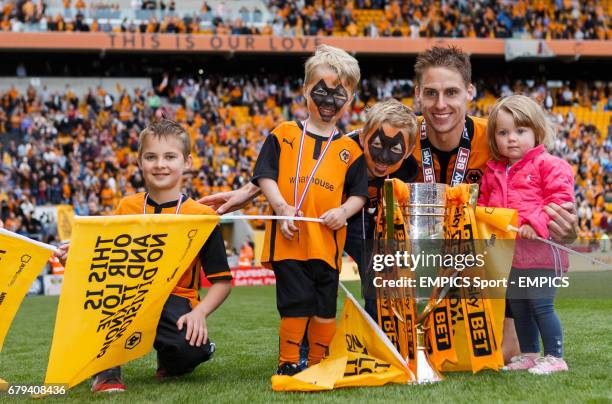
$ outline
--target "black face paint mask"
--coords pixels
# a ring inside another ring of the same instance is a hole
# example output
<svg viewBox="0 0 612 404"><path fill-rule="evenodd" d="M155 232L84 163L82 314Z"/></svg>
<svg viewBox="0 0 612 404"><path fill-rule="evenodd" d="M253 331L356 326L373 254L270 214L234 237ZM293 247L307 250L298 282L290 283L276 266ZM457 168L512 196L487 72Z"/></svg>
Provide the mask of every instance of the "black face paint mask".
<svg viewBox="0 0 612 404"><path fill-rule="evenodd" d="M317 107L322 120L326 122L331 121L341 108L345 105L348 100L348 95L345 89L342 85L332 88L327 87L324 80L321 80L311 89L310 96L314 103Z"/></svg>
<svg viewBox="0 0 612 404"><path fill-rule="evenodd" d="M373 134L368 141L368 147L371 158L374 162L387 165L393 165L399 162L404 157L405 151L404 135L399 131L395 136L391 137L386 136L382 128L378 128ZM398 145L402 146L400 155L391 150ZM372 145L377 138L380 142L381 147L372 147Z"/></svg>

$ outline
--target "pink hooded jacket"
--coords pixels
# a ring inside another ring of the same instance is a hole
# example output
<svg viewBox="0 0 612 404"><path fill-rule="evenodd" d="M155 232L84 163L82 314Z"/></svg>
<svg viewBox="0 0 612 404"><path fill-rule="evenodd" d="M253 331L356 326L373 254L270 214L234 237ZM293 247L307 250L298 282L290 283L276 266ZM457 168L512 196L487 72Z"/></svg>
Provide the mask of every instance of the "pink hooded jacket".
<svg viewBox="0 0 612 404"><path fill-rule="evenodd" d="M498 161L492 160L487 163L487 169L482 179L478 205L496 207L513 208L518 210L519 220L519 226L526 224L531 225L539 236L545 239L549 238L548 224L551 219L544 210L544 206L551 202L559 204L567 202L574 202L574 176L570 165L565 161L546 152L544 145L540 145L527 152L523 158L508 168L507 161ZM514 256L513 267L522 269L545 268L567 271L568 265L567 253L558 250L539 241L521 240L517 239Z"/></svg>

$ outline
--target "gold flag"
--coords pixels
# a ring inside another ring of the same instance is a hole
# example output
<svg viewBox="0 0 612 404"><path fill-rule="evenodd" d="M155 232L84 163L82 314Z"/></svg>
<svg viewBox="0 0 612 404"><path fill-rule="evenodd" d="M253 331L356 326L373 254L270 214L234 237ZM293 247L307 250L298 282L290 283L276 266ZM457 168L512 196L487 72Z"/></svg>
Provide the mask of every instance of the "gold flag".
<svg viewBox="0 0 612 404"><path fill-rule="evenodd" d="M518 213L515 209L482 207L477 207L475 211L479 238L485 241L483 245L487 253L486 265L487 275L488 279L508 279L513 257L515 244L516 232L508 230L508 225L518 227ZM505 288L489 288L498 299L505 294ZM494 242L497 240L507 240L502 242ZM498 305L494 299L493 304ZM499 315L504 316L503 311Z"/></svg>
<svg viewBox="0 0 612 404"><path fill-rule="evenodd" d="M465 287L461 289L462 295L462 306L464 317L465 332L467 337L467 344L470 364L473 374L486 368L494 370L499 370L503 365L503 356L501 350L501 345L502 329L494 330L494 324L495 318L493 310L496 301L483 297L483 291L472 287Z"/></svg>
<svg viewBox="0 0 612 404"><path fill-rule="evenodd" d="M498 239L516 239L516 232L508 230L508 226L518 227L518 212L514 209L478 206L475 210L475 215L477 223L479 238L482 239L489 240L493 238Z"/></svg>
<svg viewBox="0 0 612 404"><path fill-rule="evenodd" d="M498 370L503 364L503 357L501 351L501 342L505 309L504 290L499 290L494 293L492 288L485 293L497 298L489 298L482 292L471 288L467 290L450 292L446 302L453 326L453 343L456 354L456 361L448 360L442 363L442 371L470 371L477 372L485 368ZM477 207L474 211L467 203L469 190L465 184L449 189L448 199L458 205L463 204L463 208L451 209L448 232L456 237L461 245L461 250L472 251L477 247L491 250L493 245L474 240L514 239L515 233L505 231L508 224L516 223L517 218L515 210L510 209ZM486 279L501 279L507 276L512 262L513 244L509 243L501 245L497 244L494 251L489 251L485 260L486 268L465 270L463 276L479 276L486 272Z"/></svg>
<svg viewBox="0 0 612 404"><path fill-rule="evenodd" d="M58 310L45 383L62 383L72 387L98 372L130 361L148 353L152 347L162 309L169 295L183 273L193 261L219 220L217 216L185 215L128 215L108 217L75 217L72 238Z"/></svg>
<svg viewBox="0 0 612 404"><path fill-rule="evenodd" d="M72 228L74 220L74 208L70 205L56 205L57 213L57 227L59 239L62 241L70 240L71 236Z"/></svg>
<svg viewBox="0 0 612 404"><path fill-rule="evenodd" d="M414 380L414 376L393 345L372 319L368 316L351 294L345 289L347 293L340 321L330 347L329 355L319 363L293 376L272 376L272 388L276 391L312 391L329 390L334 388L368 386L379 386L389 383L405 384Z"/></svg>
<svg viewBox="0 0 612 404"><path fill-rule="evenodd" d="M1 352L4 340L13 319L22 301L37 275L39 275L52 253L52 248L46 245L0 228L0 350Z"/></svg>
<svg viewBox="0 0 612 404"><path fill-rule="evenodd" d="M480 241L484 239L483 245L487 253L486 266L487 279L508 279L513 259L515 244L516 232L507 230L509 225L518 227L518 213L516 209L484 207L479 206L475 210L476 222ZM489 287L489 294L496 297L484 302L490 306L490 311L495 321L492 322L495 334L501 337L503 333L503 320L505 316L505 286ZM506 240L501 242L494 242L497 240Z"/></svg>
<svg viewBox="0 0 612 404"><path fill-rule="evenodd" d="M376 287L377 302L378 324L387 337L393 344L395 348L400 354L402 358L406 358L411 371L416 373L416 355L417 349L416 320L414 301L415 294L414 287L401 288L395 292L382 287ZM405 204L408 197L407 185L398 179L392 179L392 186L384 191L389 193L388 197L379 199L379 204L377 222L377 239L382 244L376 244L377 249L382 248L381 254L393 254L395 249L410 252L411 245L408 241L408 229L403 215L401 206ZM394 267L379 274L388 279L414 278L415 273L411 270ZM387 216L389 211L383 207L382 200L391 200L391 193L397 202L392 210L393 216Z"/></svg>

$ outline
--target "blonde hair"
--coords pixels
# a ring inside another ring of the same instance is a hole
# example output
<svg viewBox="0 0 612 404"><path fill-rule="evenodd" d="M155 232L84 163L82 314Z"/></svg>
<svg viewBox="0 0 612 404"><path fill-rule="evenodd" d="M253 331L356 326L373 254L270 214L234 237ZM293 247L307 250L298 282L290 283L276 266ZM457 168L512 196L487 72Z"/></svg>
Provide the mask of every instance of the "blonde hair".
<svg viewBox="0 0 612 404"><path fill-rule="evenodd" d="M512 115L515 126L527 127L533 130L535 139L535 145L544 144L547 149L552 148L556 134L554 128L547 118L545 113L541 106L534 100L524 95L513 95L499 99L492 108L488 118L487 131L488 139L488 143L493 159L502 161L503 157L500 153L495 139L496 125L499 112L502 111Z"/></svg>
<svg viewBox="0 0 612 404"><path fill-rule="evenodd" d="M181 125L171 120L164 118L151 123L140 133L138 143L138 159L140 160L142 157L144 143L147 138L152 136L157 139L163 139L167 141L168 139L173 138L177 139L181 142L182 146L183 157L186 158L191 154L191 142L189 134L185 131Z"/></svg>
<svg viewBox="0 0 612 404"><path fill-rule="evenodd" d="M372 129L381 127L385 123L400 129L408 134L409 138L408 149L415 144L417 124L417 119L411 108L394 99L390 99L385 101L377 103L367 110L367 118L362 132L365 137Z"/></svg>
<svg viewBox="0 0 612 404"><path fill-rule="evenodd" d="M350 88L350 92L354 94L361 77L358 61L344 50L327 45L318 45L314 55L309 58L305 64L305 68L304 87L310 84L317 68L322 67L328 68L335 72L341 82L346 84Z"/></svg>

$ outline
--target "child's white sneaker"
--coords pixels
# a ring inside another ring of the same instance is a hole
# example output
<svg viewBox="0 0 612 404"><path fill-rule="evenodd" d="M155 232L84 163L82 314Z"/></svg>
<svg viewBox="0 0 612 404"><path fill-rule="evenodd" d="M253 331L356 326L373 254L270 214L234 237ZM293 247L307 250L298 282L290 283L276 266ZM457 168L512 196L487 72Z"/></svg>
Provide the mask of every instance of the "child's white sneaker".
<svg viewBox="0 0 612 404"><path fill-rule="evenodd" d="M515 356L511 358L510 363L502 368L503 371L514 371L527 370L533 368L536 364L536 360L540 359L532 355L520 354L522 355Z"/></svg>
<svg viewBox="0 0 612 404"><path fill-rule="evenodd" d="M536 359L536 365L528 370L530 373L538 375L546 375L557 372L566 371L568 370L568 366L563 358L555 357L551 355L546 356L541 358Z"/></svg>

